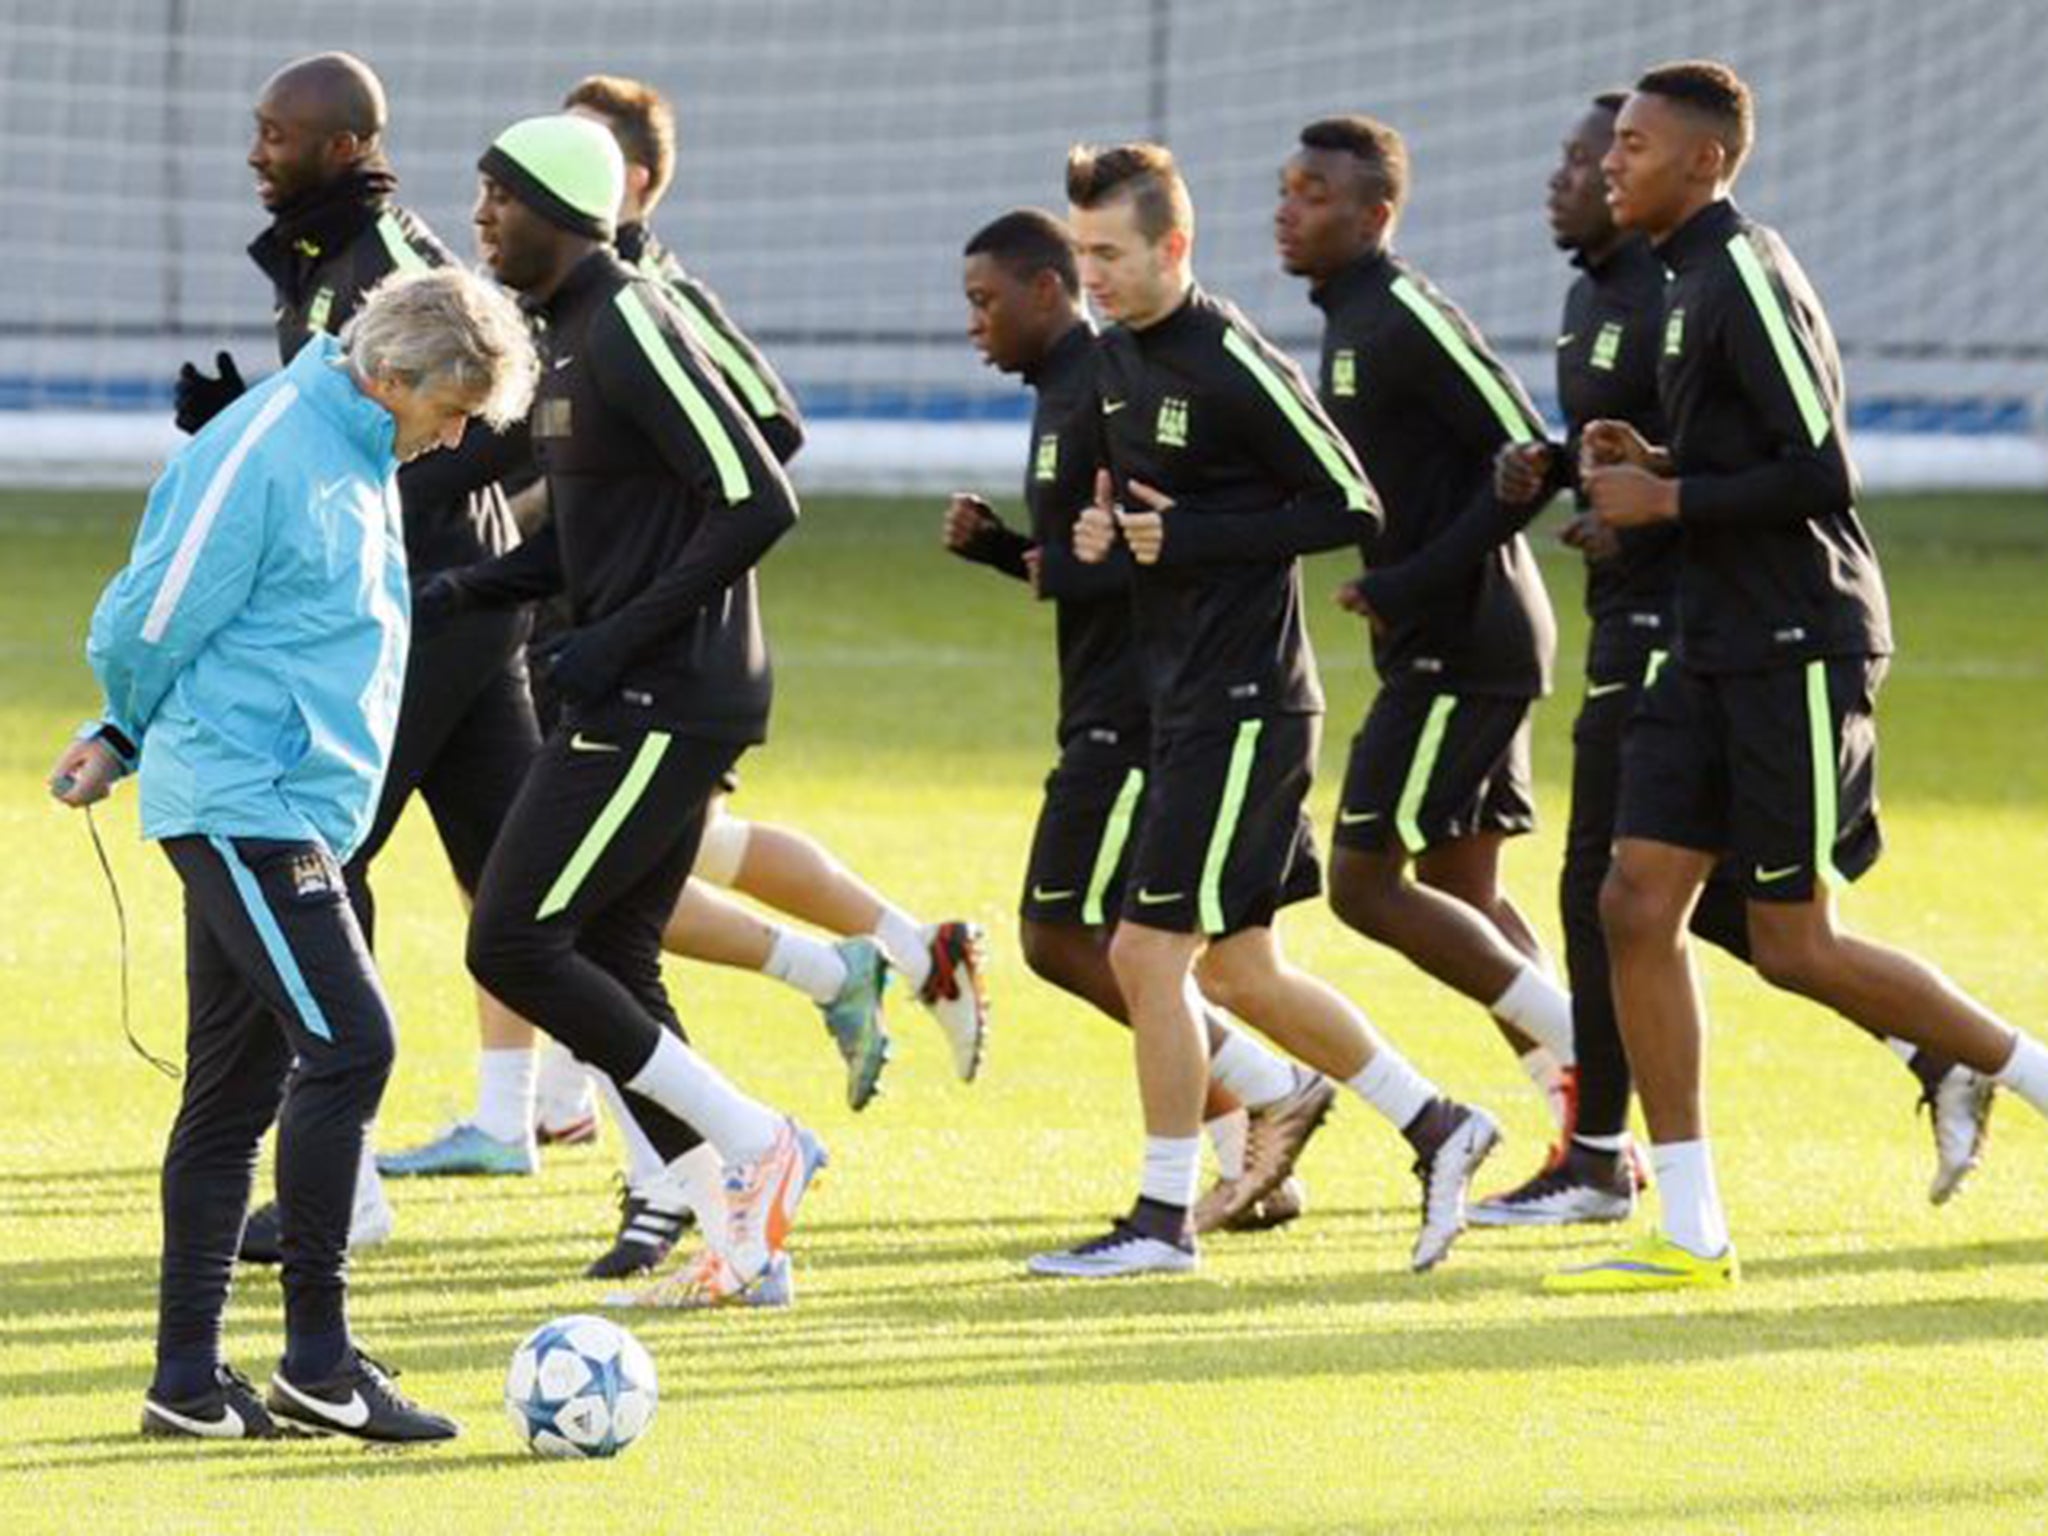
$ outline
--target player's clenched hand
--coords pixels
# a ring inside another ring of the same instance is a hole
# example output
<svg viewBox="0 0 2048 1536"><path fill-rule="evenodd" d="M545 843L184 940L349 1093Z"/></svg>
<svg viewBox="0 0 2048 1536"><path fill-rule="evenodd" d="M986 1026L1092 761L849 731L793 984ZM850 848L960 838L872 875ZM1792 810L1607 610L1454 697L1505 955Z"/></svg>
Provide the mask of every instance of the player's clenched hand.
<svg viewBox="0 0 2048 1536"><path fill-rule="evenodd" d="M1003 525L997 515L985 500L971 493L957 492L951 496L942 524L942 542L945 548L956 555L968 556L980 540L1000 531Z"/></svg>
<svg viewBox="0 0 2048 1536"><path fill-rule="evenodd" d="M1098 470L1096 478L1096 499L1077 515L1073 532L1073 548L1077 559L1088 564L1100 563L1107 558L1116 541L1117 531L1112 480L1107 470Z"/></svg>
<svg viewBox="0 0 2048 1536"><path fill-rule="evenodd" d="M1580 437L1581 475L1594 468L1615 465L1629 465L1644 469L1654 468L1658 454L1633 426L1623 421L1603 419L1587 424Z"/></svg>
<svg viewBox="0 0 2048 1536"><path fill-rule="evenodd" d="M1171 499L1143 482L1132 480L1128 486L1129 495L1144 505L1142 511L1118 509L1115 515L1125 541L1138 564L1151 565L1159 561L1165 540L1165 514L1174 504Z"/></svg>
<svg viewBox="0 0 2048 1536"><path fill-rule="evenodd" d="M1618 464L1589 470L1582 475L1582 484L1595 516L1609 529L1636 527L1673 520L1679 513L1678 483L1632 464Z"/></svg>
<svg viewBox="0 0 2048 1536"><path fill-rule="evenodd" d="M1043 596L1042 575L1043 557L1042 550L1034 544L1023 551L1022 558L1025 568L1027 581L1034 596Z"/></svg>
<svg viewBox="0 0 2048 1536"><path fill-rule="evenodd" d="M1513 506L1525 505L1537 499L1547 486L1556 449L1549 442L1505 443L1496 456L1494 469L1496 496L1502 503Z"/></svg>
<svg viewBox="0 0 2048 1536"><path fill-rule="evenodd" d="M1340 585L1335 594L1336 604L1344 610L1367 620L1375 636L1384 635L1387 623L1372 609L1360 581L1353 580Z"/></svg>
<svg viewBox="0 0 2048 1536"><path fill-rule="evenodd" d="M89 737L68 742L47 779L53 798L69 806L82 807L106 798L114 781L120 776L119 763L113 751L104 742Z"/></svg>

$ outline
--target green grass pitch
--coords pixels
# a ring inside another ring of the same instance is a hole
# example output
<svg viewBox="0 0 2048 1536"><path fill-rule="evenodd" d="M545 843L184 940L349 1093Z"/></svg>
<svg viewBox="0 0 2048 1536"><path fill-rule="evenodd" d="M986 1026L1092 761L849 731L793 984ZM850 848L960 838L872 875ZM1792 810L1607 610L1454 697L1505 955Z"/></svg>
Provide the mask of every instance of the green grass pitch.
<svg viewBox="0 0 2048 1536"><path fill-rule="evenodd" d="M515 1446L498 1403L510 1349L531 1326L596 1300L577 1271L609 1233L614 1145L552 1155L536 1180L398 1184L399 1233L355 1266L355 1326L419 1397L464 1419L466 1436L444 1450L378 1454L340 1443L214 1449L141 1441L134 1432L153 1328L157 1161L175 1096L119 1039L113 917L80 820L47 802L40 781L64 735L95 706L80 647L93 598L123 554L139 496L10 494L0 500L0 1391L0 1527L10 1531L1394 1532L2038 1530L2048 1493L2048 1134L2022 1105L2001 1103L1990 1162L1952 1208L1928 1207L1929 1140L1906 1073L1877 1045L1716 959L1706 963L1715 1025L1711 1065L1721 1175L1750 1278L1728 1296L1559 1303L1534 1290L1547 1267L1591 1254L1614 1234L1471 1233L1437 1275L1408 1274L1412 1186L1398 1138L1349 1101L1304 1161L1312 1212L1290 1232L1212 1242L1198 1278L1080 1288L1021 1279L1026 1253L1089 1229L1130 1197L1139 1136L1124 1036L1028 976L1015 954L1013 898L1051 737L1050 621L1013 585L938 552L938 503L817 501L763 578L780 679L775 741L745 763L744 814L804 826L921 915L970 915L991 927L997 1023L985 1081L956 1085L936 1031L908 1005L891 1009L900 1049L881 1101L857 1120L842 1108L838 1063L810 1008L762 979L677 968L671 980L696 1037L744 1082L808 1118L834 1152L798 1233L800 1304L782 1315L651 1315L629 1321L658 1359L664 1402L645 1440L615 1464L538 1464ZM2047 1025L2048 509L2019 499L1881 502L1872 510L1904 645L1883 702L1887 859L1846 905L1855 925L1923 951L2017 1022ZM386 1145L414 1140L469 1105L474 1045L455 894L424 819L410 819L379 871L403 1047L381 1126ZM1512 1136L1483 1184L1526 1174L1546 1142L1536 1099L1479 1012L1356 939L1317 906L1283 922L1293 954L1347 990L1428 1073L1497 1109ZM148 1042L176 1053L183 997L176 887L159 855L135 841L132 792L102 817L133 921L136 1021ZM1370 683L1356 626L1328 603L1345 562L1325 558L1308 575L1331 712L1315 809L1322 826ZM1552 943L1571 685L1539 713L1543 830L1510 854L1511 887ZM233 1300L230 1355L260 1381L280 1348L275 1275L254 1271ZM1573 678L1584 638L1571 560L1544 554Z"/></svg>

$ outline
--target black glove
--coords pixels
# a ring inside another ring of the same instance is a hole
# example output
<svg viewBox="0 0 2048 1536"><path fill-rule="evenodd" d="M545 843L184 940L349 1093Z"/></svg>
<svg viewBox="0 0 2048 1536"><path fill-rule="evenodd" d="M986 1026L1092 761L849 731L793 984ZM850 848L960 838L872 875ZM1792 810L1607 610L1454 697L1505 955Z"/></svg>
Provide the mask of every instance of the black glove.
<svg viewBox="0 0 2048 1536"><path fill-rule="evenodd" d="M617 655L610 637L600 625L570 631L549 647L544 656L549 684L570 704L589 705L603 701L616 691L625 661Z"/></svg>
<svg viewBox="0 0 2048 1536"><path fill-rule="evenodd" d="M182 366L174 387L175 421L178 428L188 434L197 432L244 393L247 387L228 351L217 353L218 378L211 378L201 373L193 363L187 362Z"/></svg>
<svg viewBox="0 0 2048 1536"><path fill-rule="evenodd" d="M411 589L412 618L415 632L424 632L443 626L474 606L471 594L457 570L441 570L414 579Z"/></svg>

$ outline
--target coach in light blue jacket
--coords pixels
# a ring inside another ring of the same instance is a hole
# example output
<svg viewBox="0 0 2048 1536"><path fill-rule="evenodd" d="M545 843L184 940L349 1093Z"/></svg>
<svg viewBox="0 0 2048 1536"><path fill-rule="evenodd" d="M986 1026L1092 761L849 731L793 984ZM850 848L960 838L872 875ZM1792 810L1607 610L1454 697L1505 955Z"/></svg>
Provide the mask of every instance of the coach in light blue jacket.
<svg viewBox="0 0 2048 1536"><path fill-rule="evenodd" d="M458 440L471 415L501 425L523 413L537 369L521 315L507 297L466 271L448 268L394 278L371 294L341 342L322 337L216 419L175 458L153 490L128 565L106 589L93 620L87 655L106 695L105 713L60 756L50 787L66 804L89 805L139 762L143 835L159 841L185 887L188 992L187 1073L162 1177L164 1239L156 1371L142 1410L147 1435L273 1439L289 1424L377 1440L439 1440L457 1433L452 1421L407 1402L349 1337L342 1263L363 1140L390 1069L395 1040L389 1006L350 907L339 867L368 829L390 747L403 677L408 606L395 471L399 461ZM279 1119L277 1171L287 1349L264 1397L219 1357L221 1323L260 1136Z"/></svg>
<svg viewBox="0 0 2048 1536"><path fill-rule="evenodd" d="M245 394L177 455L152 491L130 563L106 589L93 618L87 657L105 693L107 739L141 746L141 831L154 840L197 834L317 843L345 863L368 827L387 763L402 685L408 608L393 412L355 383L339 341L323 336L312 339L285 370Z"/></svg>

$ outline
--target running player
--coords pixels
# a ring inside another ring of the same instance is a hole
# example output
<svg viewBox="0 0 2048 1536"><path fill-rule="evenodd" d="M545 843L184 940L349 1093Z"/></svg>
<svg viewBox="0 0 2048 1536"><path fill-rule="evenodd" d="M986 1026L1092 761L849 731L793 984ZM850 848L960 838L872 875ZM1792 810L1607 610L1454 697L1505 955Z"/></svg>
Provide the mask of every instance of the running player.
<svg viewBox="0 0 2048 1536"><path fill-rule="evenodd" d="M1680 546L1679 529L1668 524L1613 533L1579 507L1562 536L1586 557L1586 609L1591 620L1584 700L1573 731L1572 799L1560 893L1572 994L1578 1077L1577 1121L1557 1158L1521 1186L1473 1206L1475 1225L1545 1224L1624 1219L1633 1212L1636 1187L1627 1123L1631 1084L1613 1004L1597 897L1610 863L1623 729L1650 676L1670 655ZM1565 301L1557 349L1558 396L1568 431L1564 443L1515 444L1501 450L1496 486L1503 509L1533 514L1556 489L1577 487L1577 447L1584 426L1596 419L1625 421L1652 443L1666 438L1656 390L1666 276L1647 240L1616 228L1600 172L1626 92L1598 96L1572 127L1548 184L1548 214L1556 242L1580 271ZM1907 1047L1908 1064L1921 1083L1933 1124L1938 1162L1930 1198L1942 1204L1977 1162L1991 1096L1988 1080L1931 1052ZM1703 889L1688 924L1691 932L1746 960L1749 946L1739 870L1724 859Z"/></svg>
<svg viewBox="0 0 2048 1536"><path fill-rule="evenodd" d="M1108 958L1110 916L1122 906L1129 835L1143 797L1150 728L1131 632L1129 552L1089 565L1075 559L1072 523L1092 495L1098 433L1091 390L1095 335L1081 308L1079 277L1068 230L1049 213L1021 208L995 219L968 240L962 258L970 337L991 367L1022 376L1035 395L1025 493L1031 533L1012 531L980 497L956 493L945 516L944 541L952 552L1010 575L1055 606L1060 677L1059 760L1049 777L1028 864L1019 930L1023 951L1034 973L1122 1023L1129 1017ZM1207 1011L1211 1080L1203 1119L1220 1168L1217 1182L1193 1208L1193 1231L1275 1226L1299 1215L1304 1195L1290 1169L1335 1097L1326 1079L1292 1066Z"/></svg>
<svg viewBox="0 0 2048 1536"><path fill-rule="evenodd" d="M1075 523L1075 552L1100 562L1121 539L1133 559L1133 626L1153 727L1146 796L1109 958L1132 1021L1147 1138L1140 1194L1132 1210L1101 1237L1032 1259L1034 1273L1081 1278L1192 1270L1198 1261L1188 1218L1198 1181L1201 1107L1210 1070L1200 1003L1204 994L1373 1104L1416 1148L1423 1217L1412 1261L1419 1271L1440 1262L1462 1229L1468 1178L1499 1138L1491 1117L1447 1100L1381 1040L1347 999L1285 961L1272 924L1279 907L1311 886L1301 867L1316 858L1302 803L1311 779L1323 696L1301 611L1298 553L1367 541L1380 523L1379 505L1356 461L1292 364L1230 307L1197 288L1191 266L1195 214L1170 152L1143 144L1072 151L1066 176L1083 283L1098 312L1116 322L1098 347L1095 398L1102 436L1096 500Z"/></svg>
<svg viewBox="0 0 2048 1536"><path fill-rule="evenodd" d="M1366 573L1339 594L1344 606L1368 618L1381 687L1354 741L1333 837L1330 904L1342 920L1488 1009L1562 1128L1570 1121L1572 1049L1570 999L1553 979L1539 940L1499 883L1503 842L1533 828L1528 732L1533 701L1548 689L1556 626L1527 544L1516 534L1443 580L1430 570L1429 549L1475 502L1492 500L1493 457L1502 444L1539 437L1541 422L1525 393L1461 312L1390 247L1409 192L1407 147L1396 130L1363 115L1311 122L1283 170L1274 230L1283 267L1311 283L1311 299L1325 315L1318 395L1383 495L1387 521Z"/></svg>
<svg viewBox="0 0 2048 1536"><path fill-rule="evenodd" d="M1685 918L1724 852L1740 861L1752 962L1767 981L1828 1005L1870 1031L1941 1051L2048 1112L2048 1053L1915 957L1851 935L1838 924L1833 891L1869 869L1879 854L1874 703L1892 645L1885 590L1875 553L1856 512L1838 353L1817 295L1782 239L1729 201L1754 133L1750 90L1725 64L1691 60L1646 72L1622 108L1604 165L1616 225L1647 237L1670 273L1657 364L1668 443L1654 446L1623 421L1591 421L1581 434L1582 485L1596 518L1611 530L1675 525L1681 533L1675 647L1626 728L1614 861L1600 896L1620 1024L1649 1128L1665 1227L1619 1257L1550 1276L1546 1288L1566 1292L1728 1287L1739 1275L1706 1139L1702 1074L1703 1009L1686 946Z"/></svg>

